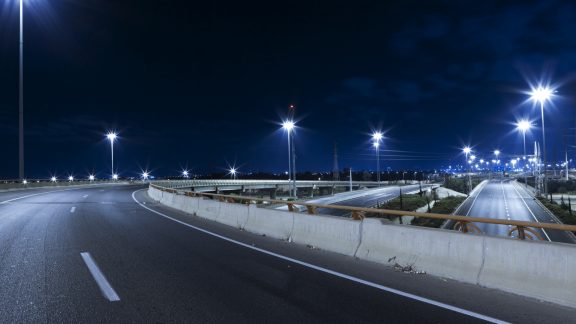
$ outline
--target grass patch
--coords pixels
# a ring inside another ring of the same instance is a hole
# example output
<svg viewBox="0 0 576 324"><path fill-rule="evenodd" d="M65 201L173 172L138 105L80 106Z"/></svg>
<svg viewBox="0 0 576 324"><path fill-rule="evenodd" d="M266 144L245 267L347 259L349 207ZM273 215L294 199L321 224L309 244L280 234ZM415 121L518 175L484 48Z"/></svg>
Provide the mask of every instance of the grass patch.
<svg viewBox="0 0 576 324"><path fill-rule="evenodd" d="M413 211L427 204L427 200L425 196L421 196L418 194L404 194L400 197L402 198L398 197L392 199L387 202L382 204L379 204L374 208L379 209L396 210L409 211ZM389 219L399 216L392 215L388 216L384 214L374 213L366 213L364 217L388 217Z"/></svg>
<svg viewBox="0 0 576 324"><path fill-rule="evenodd" d="M461 203L467 198L465 197L450 196L440 200L436 202L430 211L431 213L446 214L452 214ZM440 219L418 218L414 218L411 224L414 225L428 227L439 228L445 220Z"/></svg>
<svg viewBox="0 0 576 324"><path fill-rule="evenodd" d="M411 194L407 195L403 194L402 198L398 197L376 207L380 209L400 210L407 211L413 211L417 209L426 205L427 201L426 197L422 196L418 194Z"/></svg>

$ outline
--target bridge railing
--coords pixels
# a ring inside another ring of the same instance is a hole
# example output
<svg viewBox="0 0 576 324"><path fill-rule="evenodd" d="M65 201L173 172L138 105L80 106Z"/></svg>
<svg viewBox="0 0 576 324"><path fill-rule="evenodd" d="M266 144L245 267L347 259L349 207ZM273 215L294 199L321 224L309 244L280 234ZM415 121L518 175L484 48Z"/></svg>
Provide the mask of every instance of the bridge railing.
<svg viewBox="0 0 576 324"><path fill-rule="evenodd" d="M288 186L293 182L286 180L229 180L223 179L221 180L163 180L153 181L156 185L167 188L184 188L210 186L222 187L227 186L272 186L276 185L281 186ZM346 187L350 185L350 181L324 181L302 180L296 180L296 186L331 186ZM352 181L352 186L362 186L375 187L381 185L386 185L395 182L393 181L384 181L380 182L368 181ZM399 181L409 183L418 183L417 181L411 180L397 180Z"/></svg>
<svg viewBox="0 0 576 324"><path fill-rule="evenodd" d="M180 192L176 189L163 187L157 184L150 184L150 186L159 190L175 194L183 194L190 197L202 197L229 203L254 204L259 202L271 204L286 205L289 212L297 212L300 210L295 206L303 206L308 214L315 215L318 208L323 208L350 211L352 220L361 220L365 218L367 213L372 217L387 218L393 216L402 218L408 216L419 218L450 220L455 222L454 229L464 233L471 233L484 234L474 223L504 225L512 226L508 232L509 236L515 236L519 239L543 240L539 233L533 229L544 229L576 232L576 226L572 225L549 223L540 223L514 220L453 215L382 209L348 206L319 204L313 203L241 196L205 193L186 191Z"/></svg>

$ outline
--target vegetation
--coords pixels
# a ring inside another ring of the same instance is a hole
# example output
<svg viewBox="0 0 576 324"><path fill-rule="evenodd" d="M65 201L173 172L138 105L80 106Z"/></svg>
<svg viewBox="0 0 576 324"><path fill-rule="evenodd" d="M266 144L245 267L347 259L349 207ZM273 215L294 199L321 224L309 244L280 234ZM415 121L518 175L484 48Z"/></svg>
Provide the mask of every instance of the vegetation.
<svg viewBox="0 0 576 324"><path fill-rule="evenodd" d="M561 180L550 180L552 181L548 181L548 192L551 193L572 193L576 192L576 181L572 180L565 181Z"/></svg>
<svg viewBox="0 0 576 324"><path fill-rule="evenodd" d="M528 181L526 181L529 186L535 187L535 177L531 176L533 177L527 177L526 180ZM522 177L520 177L516 180L520 183L525 183L524 178Z"/></svg>
<svg viewBox="0 0 576 324"><path fill-rule="evenodd" d="M413 211L421 207L425 206L428 202L427 198L418 194L403 194L402 196L393 199L383 204L379 204L376 208L383 209L399 210L408 211Z"/></svg>
<svg viewBox="0 0 576 324"><path fill-rule="evenodd" d="M570 206L572 202L569 202L563 199L561 203L559 204L546 198L538 197L539 201L547 208L558 218L559 218L562 223L570 225L576 225L576 213L571 210Z"/></svg>
<svg viewBox="0 0 576 324"><path fill-rule="evenodd" d="M444 183L444 187L448 188L461 193L468 194L468 177L461 177L457 178L450 176L446 176L445 179ZM472 177L471 180L472 184L472 188L476 187L482 180L481 178L477 177Z"/></svg>
<svg viewBox="0 0 576 324"><path fill-rule="evenodd" d="M450 214L454 212L466 198L466 197L449 196L434 203L434 206L430 210L431 213L446 214ZM414 218L411 224L420 226L429 227L439 228L445 220L440 219Z"/></svg>

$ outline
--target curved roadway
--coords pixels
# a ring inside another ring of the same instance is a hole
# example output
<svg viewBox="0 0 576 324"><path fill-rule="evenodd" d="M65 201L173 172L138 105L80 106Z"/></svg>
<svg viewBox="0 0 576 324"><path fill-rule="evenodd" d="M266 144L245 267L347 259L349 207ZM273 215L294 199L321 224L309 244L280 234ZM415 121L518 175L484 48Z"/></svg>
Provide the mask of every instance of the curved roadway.
<svg viewBox="0 0 576 324"><path fill-rule="evenodd" d="M478 322L485 320L565 322L573 313L571 309L478 287L424 275L399 272L375 264L259 236L183 214L158 205L149 199L143 186L95 186L77 189L8 192L0 193L0 320L11 323L81 322L134 322L247 323L264 322L285 323L442 322Z"/></svg>

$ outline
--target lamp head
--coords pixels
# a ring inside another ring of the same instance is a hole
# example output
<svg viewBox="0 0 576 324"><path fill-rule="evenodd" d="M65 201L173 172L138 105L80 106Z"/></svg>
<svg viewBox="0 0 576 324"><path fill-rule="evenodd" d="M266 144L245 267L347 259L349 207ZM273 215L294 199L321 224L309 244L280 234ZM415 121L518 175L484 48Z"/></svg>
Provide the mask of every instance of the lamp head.
<svg viewBox="0 0 576 324"><path fill-rule="evenodd" d="M542 103L550 99L553 94L553 90L548 87L544 87L540 86L537 88L532 90L531 94L530 92L531 98L533 100Z"/></svg>
<svg viewBox="0 0 576 324"><path fill-rule="evenodd" d="M115 132L111 132L106 135L106 137L111 141L113 141L117 138L117 134Z"/></svg>
<svg viewBox="0 0 576 324"><path fill-rule="evenodd" d="M532 125L531 124L529 121L525 120L521 120L515 125L517 125L517 129L523 132L525 132L529 129L530 129Z"/></svg>
<svg viewBox="0 0 576 324"><path fill-rule="evenodd" d="M287 130L289 132L295 127L295 123L293 121L289 120L285 121L282 124L283 129Z"/></svg>

